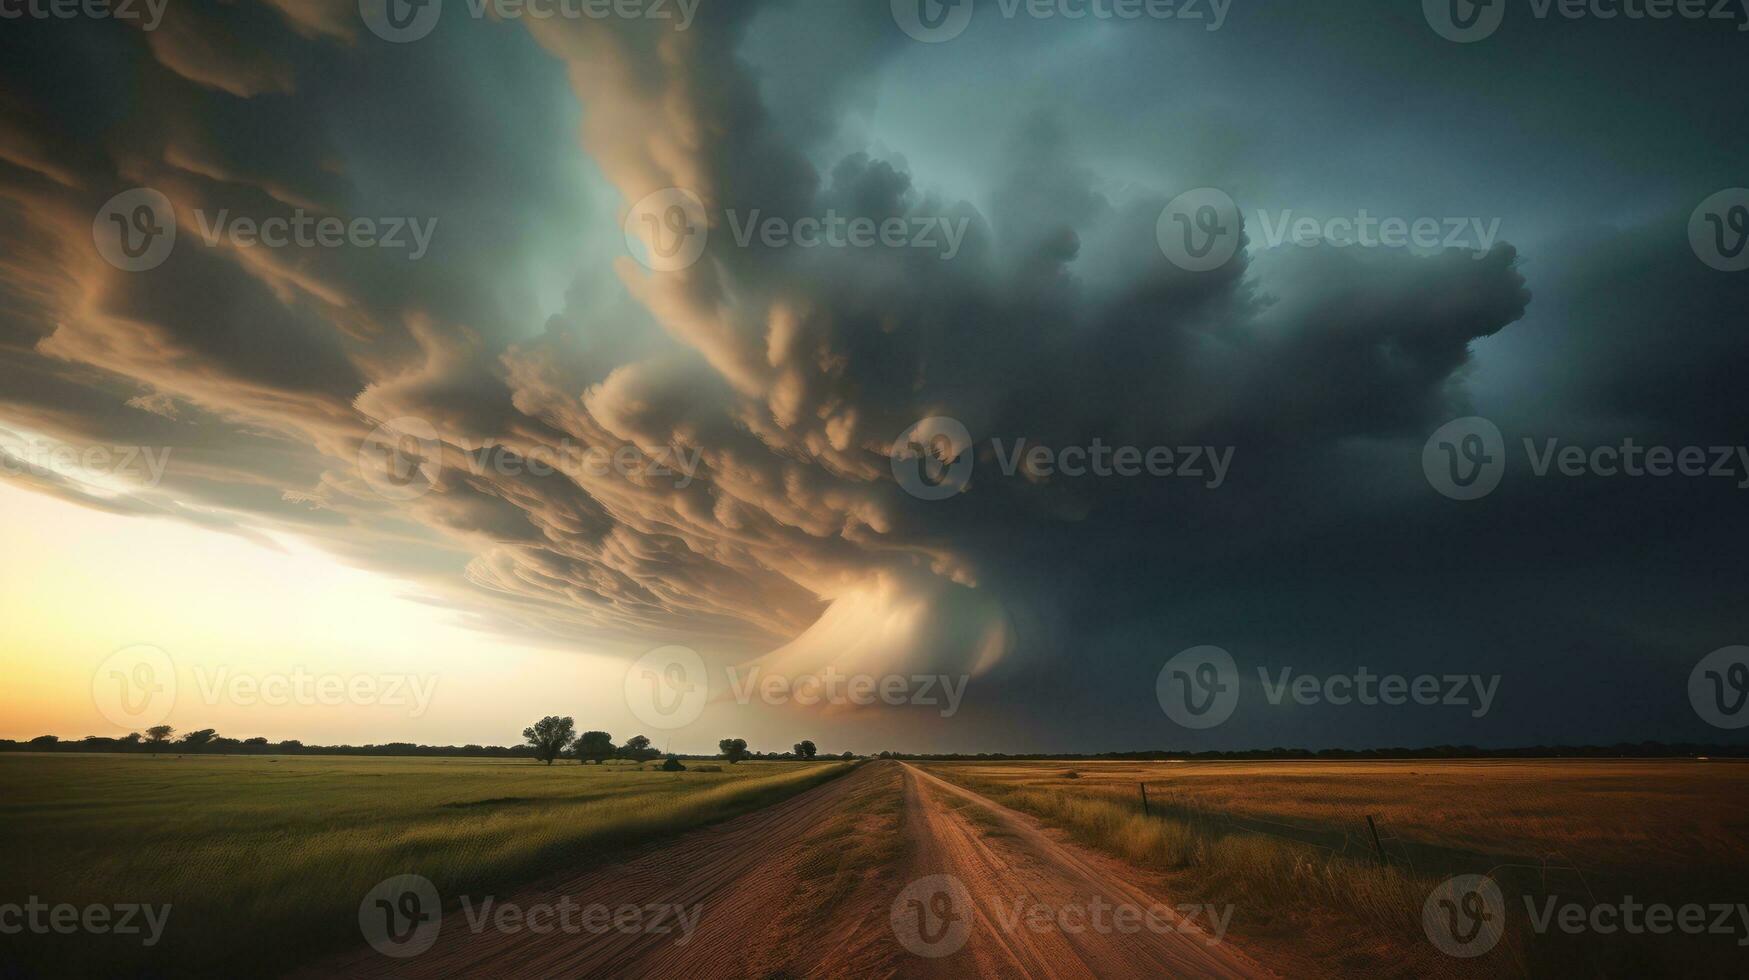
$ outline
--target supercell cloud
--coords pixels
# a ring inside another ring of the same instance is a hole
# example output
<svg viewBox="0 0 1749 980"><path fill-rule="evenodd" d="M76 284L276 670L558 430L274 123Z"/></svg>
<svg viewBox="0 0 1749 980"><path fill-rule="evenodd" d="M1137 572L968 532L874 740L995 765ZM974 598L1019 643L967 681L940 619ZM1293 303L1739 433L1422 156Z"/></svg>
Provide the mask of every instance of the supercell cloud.
<svg viewBox="0 0 1749 980"><path fill-rule="evenodd" d="M1460 96L1427 99L1429 115L1382 103L1341 133L1306 133L1299 106L1351 93L1357 116L1377 100L1363 82L1381 67L1303 50L1305 84L1269 60L1289 43L1286 30L1234 10L1218 35L1177 24L1071 28L981 18L948 45L918 44L897 29L884 5L704 2L683 31L660 19L473 19L457 4L426 38L395 45L369 31L352 4L173 5L157 29L7 23L0 98L0 435L173 448L163 481L151 489L22 476L36 489L121 513L166 515L262 540L290 532L415 582L485 628L641 650L681 642L725 663L973 674L961 742L1033 740L1074 749L1086 722L1116 727L1121 745L1183 744L1152 704L1153 672L1176 650L1213 642L1254 663L1518 666L1520 697L1572 685L1668 736L1684 735L1676 714L1598 682L1736 638L1716 595L1744 582L1740 560L1674 602L1687 619L1655 625L1632 600L1637 562L1689 579L1681 558L1744 529L1741 499L1714 487L1608 487L1555 500L1552 489L1509 485L1487 520L1429 491L1419 472L1421 442L1443 422L1488 413L1509 431L1576 438L1596 427L1741 440L1742 285L1693 261L1679 227L1709 181L1660 181L1635 159L1603 158L1599 183L1640 188L1634 203L1603 211L1561 183L1565 162L1524 129L1538 120L1464 116ZM1486 250L1269 245L1257 216L1290 209L1502 218ZM1160 214L1194 187L1223 187L1238 201L1244 247L1216 271L1188 271L1167 260ZM1226 458L1224 479L1075 475L1063 466L1004 466L1022 440L1062 462L1066 447L1190 448ZM169 201L177 238L150 271L118 269L93 247L94 222L117 193L149 187ZM964 425L965 484L941 500L911 494L894 474L894 441L922 418ZM1310 31L1398 31L1431 67L1469 65L1466 84L1510 88L1512 79L1416 25L1340 10ZM1226 734L1227 743L1445 741L1289 719ZM1496 724L1475 742L1549 739L1551 730L1519 701L1509 671ZM991 61L1061 84L1020 113L1006 104ZM862 218L900 240L799 246L803 231ZM409 485L382 451L386 422L425 465ZM992 718L1018 704L1055 719L1019 737ZM1125 132L1125 111L1169 122L1161 144ZM254 241L272 226L307 235L285 248ZM1579 738L1611 737L1604 722L1572 721Z"/></svg>

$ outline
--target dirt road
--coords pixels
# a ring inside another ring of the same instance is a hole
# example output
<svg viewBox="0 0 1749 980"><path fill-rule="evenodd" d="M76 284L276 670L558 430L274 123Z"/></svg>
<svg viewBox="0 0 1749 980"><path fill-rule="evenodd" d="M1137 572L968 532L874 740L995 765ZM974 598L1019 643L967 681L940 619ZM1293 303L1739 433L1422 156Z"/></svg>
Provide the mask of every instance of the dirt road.
<svg viewBox="0 0 1749 980"><path fill-rule="evenodd" d="M1143 875L1116 861L1074 847L1027 817L908 765L878 761L781 804L691 834L625 863L552 879L494 901L495 914L482 914L482 897L444 915L434 945L416 956L392 959L367 948L318 966L310 975L368 977L901 977L946 978L1009 977L1253 977L1269 973L1218 936L1227 923L1217 911L1183 911L1145 885ZM554 910L575 909L565 928ZM501 920L505 905L518 913Z"/></svg>

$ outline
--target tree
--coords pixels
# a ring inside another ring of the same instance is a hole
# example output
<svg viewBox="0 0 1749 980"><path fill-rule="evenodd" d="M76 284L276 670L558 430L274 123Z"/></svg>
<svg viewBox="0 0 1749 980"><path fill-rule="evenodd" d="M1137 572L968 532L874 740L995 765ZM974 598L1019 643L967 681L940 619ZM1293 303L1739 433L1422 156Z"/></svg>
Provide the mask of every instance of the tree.
<svg viewBox="0 0 1749 980"><path fill-rule="evenodd" d="M610 733L599 731L586 731L577 742L576 754L580 762L592 760L599 764L616 753Z"/></svg>
<svg viewBox="0 0 1749 980"><path fill-rule="evenodd" d="M252 753L261 753L267 751L268 741L264 736L257 736L243 740L242 744L245 750Z"/></svg>
<svg viewBox="0 0 1749 980"><path fill-rule="evenodd" d="M794 753L797 758L806 759L810 759L814 758L817 752L817 748L811 740L804 739L794 745Z"/></svg>
<svg viewBox="0 0 1749 980"><path fill-rule="evenodd" d="M40 748L51 749L57 746L60 740L58 736L50 735L41 735L30 740L29 744Z"/></svg>
<svg viewBox="0 0 1749 980"><path fill-rule="evenodd" d="M840 758L844 761L851 761L854 759L854 755L852 751L847 750L842 753Z"/></svg>
<svg viewBox="0 0 1749 980"><path fill-rule="evenodd" d="M729 763L734 764L747 757L747 744L744 739L736 738L726 738L719 741L719 749Z"/></svg>
<svg viewBox="0 0 1749 980"><path fill-rule="evenodd" d="M139 732L134 732L120 738L117 742L123 747L129 749L137 749L141 743L142 737Z"/></svg>
<svg viewBox="0 0 1749 980"><path fill-rule="evenodd" d="M642 734L628 739L619 752L623 757L636 761L640 761L646 758L653 758L659 754L650 749L650 739Z"/></svg>
<svg viewBox="0 0 1749 980"><path fill-rule="evenodd" d="M523 736L529 745L533 747L535 758L549 765L575 740L574 721L571 717L547 716L524 730Z"/></svg>
<svg viewBox="0 0 1749 980"><path fill-rule="evenodd" d="M176 731L172 726L165 724L160 724L146 729L146 744L155 754L158 749L164 747Z"/></svg>
<svg viewBox="0 0 1749 980"><path fill-rule="evenodd" d="M198 751L204 748L216 738L217 734L215 729L207 728L186 733L182 739L182 744L189 749Z"/></svg>

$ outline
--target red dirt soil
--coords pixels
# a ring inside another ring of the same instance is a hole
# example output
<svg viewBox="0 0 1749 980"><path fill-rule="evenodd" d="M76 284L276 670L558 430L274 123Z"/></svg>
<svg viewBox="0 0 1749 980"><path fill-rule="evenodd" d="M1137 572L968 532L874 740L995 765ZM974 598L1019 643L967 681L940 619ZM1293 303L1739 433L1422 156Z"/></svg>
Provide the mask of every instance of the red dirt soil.
<svg viewBox="0 0 1749 980"><path fill-rule="evenodd" d="M1205 932L1207 916L1168 929L1133 927L1092 928L1089 908L1159 909L1173 904L1132 867L1070 844L1032 819L908 765L877 761L780 804L684 836L626 862L550 878L502 900L526 908L567 898L578 906L676 905L698 912L694 934L604 931L501 932L487 922L476 932L460 908L445 915L436 943L420 956L394 960L366 947L315 967L308 976L447 978L459 977L660 977L711 978L848 977L991 978L1254 977L1271 974L1240 951ZM896 859L849 867L827 888L814 868L841 858L859 843L887 844Z"/></svg>

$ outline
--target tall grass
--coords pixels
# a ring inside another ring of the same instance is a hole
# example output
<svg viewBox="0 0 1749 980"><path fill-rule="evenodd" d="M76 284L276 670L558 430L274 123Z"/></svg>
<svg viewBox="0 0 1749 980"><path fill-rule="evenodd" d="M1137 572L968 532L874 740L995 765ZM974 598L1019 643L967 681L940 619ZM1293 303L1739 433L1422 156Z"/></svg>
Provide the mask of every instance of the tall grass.
<svg viewBox="0 0 1749 980"><path fill-rule="evenodd" d="M122 936L0 935L0 957L27 975L258 972L263 961L287 967L324 949L358 941L357 907L367 890L391 875L414 872L432 880L442 896L489 893L562 870L620 857L641 844L767 805L848 771L839 764L742 763L719 773L664 773L625 766L542 766L519 760L346 759L197 756L0 756L0 848L0 905L35 897L50 904L171 904L165 938L150 950Z"/></svg>
<svg viewBox="0 0 1749 980"><path fill-rule="evenodd" d="M1341 958L1331 941L1352 946L1394 947L1400 951L1388 975L1412 966L1412 976L1459 975L1455 965L1412 945L1420 936L1419 909L1434 881L1370 863L1332 857L1317 850L1255 834L1217 832L1191 821L1141 812L1138 799L1112 787L1094 788L1079 780L1049 787L1034 784L1022 787L997 779L977 777L951 766L936 766L934 772L1067 832L1075 841L1138 865L1170 874L1174 901L1200 901L1235 905L1235 925L1261 931L1296 933L1301 944ZM1303 963L1290 976L1309 971Z"/></svg>
<svg viewBox="0 0 1749 980"><path fill-rule="evenodd" d="M1674 905L1740 900L1749 854L1739 830L1749 790L1749 766L1662 762L1508 762L1166 764L1078 762L1073 779L1060 763L932 764L930 770L1064 830L1079 842L1164 874L1173 899L1234 904L1234 934L1264 960L1289 975L1521 976L1542 974L1619 976L1709 973L1741 967L1743 953L1734 936L1625 935L1538 933L1529 930L1524 900L1620 901L1624 895ZM1433 887L1452 874L1491 873L1506 896L1508 931L1494 951L1471 961L1439 954L1424 934L1420 913ZM1364 820L1376 813L1398 838L1390 867L1374 860ZM1545 857L1580 867L1582 875L1527 867ZM1137 782L1148 783L1152 815L1143 815ZM1342 845L1337 853L1312 844Z"/></svg>

